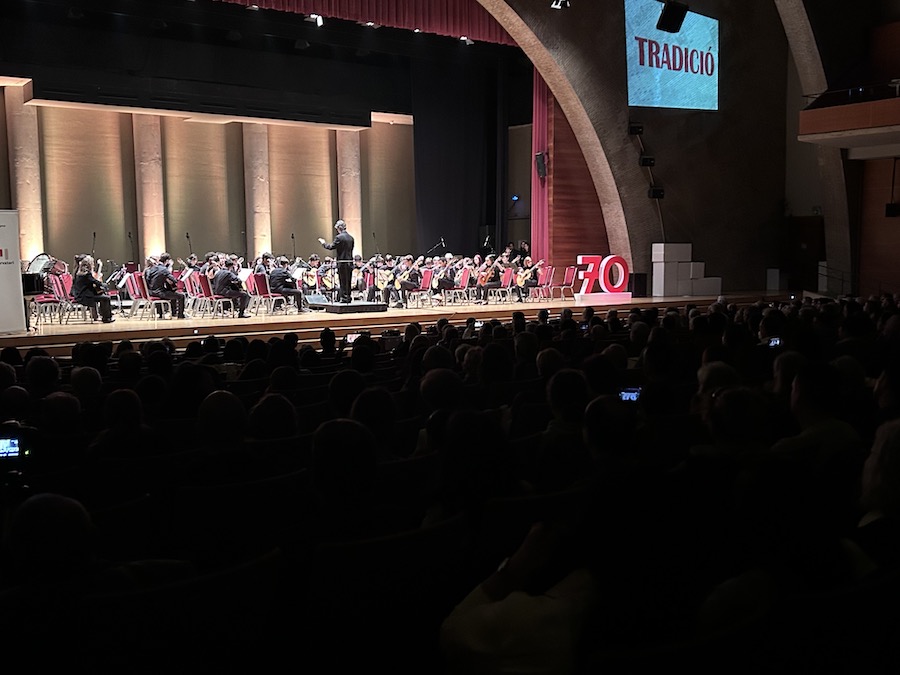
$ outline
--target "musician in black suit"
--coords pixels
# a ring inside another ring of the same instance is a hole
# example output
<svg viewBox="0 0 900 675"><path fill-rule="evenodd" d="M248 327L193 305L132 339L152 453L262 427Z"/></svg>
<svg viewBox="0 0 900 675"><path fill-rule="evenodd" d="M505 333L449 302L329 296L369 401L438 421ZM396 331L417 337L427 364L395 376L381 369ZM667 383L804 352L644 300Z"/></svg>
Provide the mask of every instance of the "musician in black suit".
<svg viewBox="0 0 900 675"><path fill-rule="evenodd" d="M282 256L276 260L276 264L269 275L269 287L272 292L280 294L287 298L293 297L300 312L310 312L303 290L297 287L296 281L291 274L289 268L291 263L286 257Z"/></svg>
<svg viewBox="0 0 900 675"><path fill-rule="evenodd" d="M106 292L106 284L95 277L94 260L90 255L85 255L79 260L77 270L74 276L71 292L75 302L90 308L93 319L97 317L98 312L104 323L110 323L114 321L112 317L110 297Z"/></svg>
<svg viewBox="0 0 900 675"><path fill-rule="evenodd" d="M165 252L160 255L156 264L145 271L149 294L154 297L167 300L171 303L172 315L184 320L185 294L177 291L177 281L171 270L172 261L169 253ZM162 307L158 306L158 314L162 315Z"/></svg>
<svg viewBox="0 0 900 675"><path fill-rule="evenodd" d="M400 263L393 271L393 275L395 279L395 284L391 286L390 300L395 303L395 308L403 308L408 303L408 291L417 289L421 283L421 273L417 265L415 265L412 255L408 255L401 259Z"/></svg>
<svg viewBox="0 0 900 675"><path fill-rule="evenodd" d="M241 281L239 277L234 271L234 261L230 259L226 259L223 264L223 268L216 272L211 282L212 289L214 294L232 299L237 304L239 313L237 318L250 318L245 312L250 300L250 295L243 289Z"/></svg>
<svg viewBox="0 0 900 675"><path fill-rule="evenodd" d="M351 287L353 259L354 238L347 232L346 223L342 220L338 220L334 227L338 234L330 245L323 239L319 237L319 241L327 250L334 250L337 264L340 289L340 303L351 303Z"/></svg>

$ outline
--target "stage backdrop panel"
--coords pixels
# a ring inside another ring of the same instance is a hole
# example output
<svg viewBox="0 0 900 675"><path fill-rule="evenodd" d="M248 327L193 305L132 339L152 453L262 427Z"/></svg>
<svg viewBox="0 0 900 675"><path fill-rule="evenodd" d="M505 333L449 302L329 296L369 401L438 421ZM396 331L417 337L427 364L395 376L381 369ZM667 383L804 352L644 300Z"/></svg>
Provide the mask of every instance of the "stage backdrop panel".
<svg viewBox="0 0 900 675"><path fill-rule="evenodd" d="M0 212L0 286L5 290L0 295L0 333L21 332L25 330L25 322L24 305L21 278L18 213L14 211L5 210Z"/></svg>

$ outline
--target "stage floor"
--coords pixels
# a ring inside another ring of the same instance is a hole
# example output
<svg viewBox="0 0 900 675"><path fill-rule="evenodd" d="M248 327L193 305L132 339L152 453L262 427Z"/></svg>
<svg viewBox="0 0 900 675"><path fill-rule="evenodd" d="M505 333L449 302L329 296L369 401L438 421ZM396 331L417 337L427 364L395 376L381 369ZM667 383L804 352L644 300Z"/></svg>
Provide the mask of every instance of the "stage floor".
<svg viewBox="0 0 900 675"><path fill-rule="evenodd" d="M74 343L88 341L119 341L126 339L136 342L169 338L181 349L191 341L212 335L222 338L240 336L265 339L291 332L297 333L301 343L318 345L319 331L328 326L339 336L368 329L375 337L387 330L399 330L401 335L406 324L416 320L426 328L446 316L453 324L463 324L468 317L484 320L497 319L509 322L514 311L522 311L528 320L535 319L540 309L548 309L552 318L557 318L563 308L570 308L577 315L584 309L571 298L530 302L494 303L488 305L467 304L403 309L389 308L385 311L336 314L319 311L285 314L279 311L268 314L263 310L247 319L229 318L143 319L115 314L115 323L84 322L75 313L68 324L44 322L32 327L32 331L0 335L0 347L13 346L22 349L40 347L55 355L68 355ZM634 298L627 304L592 305L599 314L616 308L621 315L627 315L630 308L681 307L691 304L704 308L716 301L716 297L690 296ZM751 292L726 294L726 301L747 304L758 301L787 300L788 292Z"/></svg>

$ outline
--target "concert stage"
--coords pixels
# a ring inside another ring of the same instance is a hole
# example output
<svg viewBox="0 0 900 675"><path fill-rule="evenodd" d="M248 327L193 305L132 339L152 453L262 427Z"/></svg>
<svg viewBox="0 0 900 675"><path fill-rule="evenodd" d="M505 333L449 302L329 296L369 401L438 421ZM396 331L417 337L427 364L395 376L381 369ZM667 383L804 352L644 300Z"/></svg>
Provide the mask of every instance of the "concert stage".
<svg viewBox="0 0 900 675"><path fill-rule="evenodd" d="M263 311L246 320L231 317L172 319L143 319L126 317L116 313L115 323L85 322L75 313L68 324L41 322L28 333L0 335L0 347L12 346L25 350L32 347L44 348L53 355L68 355L75 343L87 341L119 341L127 339L137 343L168 338L181 350L190 342L211 335L226 339L237 336L264 340L290 332L297 333L302 344L318 345L319 332L326 326L335 331L339 338L347 334L368 330L376 338L386 331L402 331L409 322L418 321L425 330L444 316L455 325L462 325L468 317L484 320L498 319L507 323L516 311L523 312L527 320L536 319L541 308L549 311L551 319L558 318L562 309L569 308L578 316L583 308L575 304L573 298L557 299L549 301L499 303L487 305L467 304L401 309L389 308L376 312L336 314L325 311L283 314L280 310L268 315ZM684 307L689 304L704 308L716 301L716 297L698 297L635 298L627 305L595 304L594 308L599 314L611 309L617 309L621 318L626 316L632 307L649 308ZM727 294L726 301L742 305L760 301L788 300L789 294L760 291Z"/></svg>
<svg viewBox="0 0 900 675"><path fill-rule="evenodd" d="M354 301L350 303L343 303L326 301L322 302L309 301L309 307L314 310L323 310L327 313L338 314L349 314L362 313L383 312L387 311L388 306L383 303L360 301Z"/></svg>

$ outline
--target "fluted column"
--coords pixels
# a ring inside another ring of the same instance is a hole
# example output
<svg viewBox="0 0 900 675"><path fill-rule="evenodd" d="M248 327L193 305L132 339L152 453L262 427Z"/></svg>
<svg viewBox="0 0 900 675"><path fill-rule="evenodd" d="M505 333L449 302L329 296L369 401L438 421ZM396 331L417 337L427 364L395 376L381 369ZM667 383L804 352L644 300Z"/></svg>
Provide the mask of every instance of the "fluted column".
<svg viewBox="0 0 900 675"><path fill-rule="evenodd" d="M133 118L133 130L137 181L138 229L138 244L142 259L134 262L143 264L148 255L157 255L166 250L164 185L163 177L161 126L161 118L155 115L135 114Z"/></svg>
<svg viewBox="0 0 900 675"><path fill-rule="evenodd" d="M355 241L354 254L361 253L363 241L362 236L362 200L361 167L360 132L356 131L344 131L338 130L336 134L339 204L340 218L344 220L347 226L347 231L353 236Z"/></svg>
<svg viewBox="0 0 900 675"><path fill-rule="evenodd" d="M12 186L12 207L18 211L20 254L23 259L30 260L45 250L43 223L41 170L38 122L38 112L36 107L24 105L26 91L24 87L10 86L4 88L9 153L10 175Z"/></svg>
<svg viewBox="0 0 900 675"><path fill-rule="evenodd" d="M246 123L242 125L243 137L243 150L246 214L247 247L248 255L254 257L264 252L271 252L272 242L271 207L269 172L268 125Z"/></svg>

